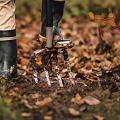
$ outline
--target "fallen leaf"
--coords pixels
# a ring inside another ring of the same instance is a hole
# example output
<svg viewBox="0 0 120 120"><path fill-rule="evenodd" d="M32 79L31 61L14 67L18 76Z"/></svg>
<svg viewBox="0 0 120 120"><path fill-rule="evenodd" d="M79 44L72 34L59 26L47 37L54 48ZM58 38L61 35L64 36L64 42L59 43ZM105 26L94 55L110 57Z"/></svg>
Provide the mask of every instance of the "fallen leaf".
<svg viewBox="0 0 120 120"><path fill-rule="evenodd" d="M74 57L70 59L70 62L72 67L76 65L78 63L79 59L79 58Z"/></svg>
<svg viewBox="0 0 120 120"><path fill-rule="evenodd" d="M52 120L52 116L44 116L44 120Z"/></svg>
<svg viewBox="0 0 120 120"><path fill-rule="evenodd" d="M97 120L104 120L104 118L100 115L94 115L94 118Z"/></svg>
<svg viewBox="0 0 120 120"><path fill-rule="evenodd" d="M78 103L82 100L80 99L82 99L79 93L77 93L74 98L73 97L71 101L73 102Z"/></svg>
<svg viewBox="0 0 120 120"><path fill-rule="evenodd" d="M116 40L118 41L115 41L113 45L115 49L116 48L120 48L120 40Z"/></svg>
<svg viewBox="0 0 120 120"><path fill-rule="evenodd" d="M85 96L87 97L83 98L83 100L86 104L91 105L96 105L100 104L100 101L99 100L95 98L90 96Z"/></svg>
<svg viewBox="0 0 120 120"><path fill-rule="evenodd" d="M94 20L95 18L94 13L93 12L89 12L88 15L90 19L90 20Z"/></svg>
<svg viewBox="0 0 120 120"><path fill-rule="evenodd" d="M69 108L68 110L71 115L74 116L79 116L80 114L81 113L73 108Z"/></svg>
<svg viewBox="0 0 120 120"><path fill-rule="evenodd" d="M32 114L31 113L27 113L25 112L20 115L23 117L30 117Z"/></svg>
<svg viewBox="0 0 120 120"><path fill-rule="evenodd" d="M62 71L62 73L64 73L68 72L67 68L64 68Z"/></svg>
<svg viewBox="0 0 120 120"><path fill-rule="evenodd" d="M35 60L37 65L42 65L42 61L40 57L36 57Z"/></svg>
<svg viewBox="0 0 120 120"><path fill-rule="evenodd" d="M87 108L85 105L83 106L81 106L79 110L81 112L85 111Z"/></svg>
<svg viewBox="0 0 120 120"><path fill-rule="evenodd" d="M19 94L20 93L22 93L22 89L18 87L16 87L15 86L14 91Z"/></svg>
<svg viewBox="0 0 120 120"><path fill-rule="evenodd" d="M72 78L76 78L77 74L78 73L71 72L71 74Z"/></svg>
<svg viewBox="0 0 120 120"><path fill-rule="evenodd" d="M23 99L22 100L21 102L24 103L25 106L30 109L33 109L33 106L30 105L27 100Z"/></svg>
<svg viewBox="0 0 120 120"><path fill-rule="evenodd" d="M20 64L23 66L28 64L29 61L27 59L23 58L20 59Z"/></svg>
<svg viewBox="0 0 120 120"><path fill-rule="evenodd" d="M14 97L19 95L15 92L16 91L10 90L9 95L10 96L14 96Z"/></svg>
<svg viewBox="0 0 120 120"><path fill-rule="evenodd" d="M39 94L37 93L33 94L31 94L31 98L34 99L35 99L39 98Z"/></svg>
<svg viewBox="0 0 120 120"><path fill-rule="evenodd" d="M40 101L38 101L35 103L37 107L41 108L42 107L46 105L47 105L47 104L52 102L52 98L51 97L47 97L49 98L46 98Z"/></svg>

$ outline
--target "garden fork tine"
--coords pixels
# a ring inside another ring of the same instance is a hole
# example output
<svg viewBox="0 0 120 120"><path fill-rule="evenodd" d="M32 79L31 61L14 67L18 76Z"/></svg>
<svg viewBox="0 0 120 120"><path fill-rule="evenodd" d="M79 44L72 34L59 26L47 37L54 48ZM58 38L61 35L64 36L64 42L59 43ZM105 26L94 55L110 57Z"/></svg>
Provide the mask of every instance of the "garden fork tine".
<svg viewBox="0 0 120 120"><path fill-rule="evenodd" d="M48 86L51 87L51 84L49 72L45 67L44 69L45 75Z"/></svg>
<svg viewBox="0 0 120 120"><path fill-rule="evenodd" d="M58 50L55 50L54 55L55 66L55 70L58 82L59 82L60 87L63 87L63 83L62 78L60 74L60 71L58 63Z"/></svg>
<svg viewBox="0 0 120 120"><path fill-rule="evenodd" d="M66 48L63 48L63 53L65 64L67 68L69 78L70 82L74 85L75 83L73 79L73 76L71 70L70 62L69 61L68 52Z"/></svg>

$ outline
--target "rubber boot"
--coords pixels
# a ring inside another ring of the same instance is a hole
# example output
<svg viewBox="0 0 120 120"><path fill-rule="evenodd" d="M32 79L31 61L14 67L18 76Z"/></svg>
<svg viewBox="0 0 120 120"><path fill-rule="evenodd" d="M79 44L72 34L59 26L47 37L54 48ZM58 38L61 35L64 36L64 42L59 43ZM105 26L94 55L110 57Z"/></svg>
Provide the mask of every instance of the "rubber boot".
<svg viewBox="0 0 120 120"><path fill-rule="evenodd" d="M55 34L59 34L60 32L59 28L58 27L59 23L62 18L64 9L64 5L65 1L53 1L53 22L54 28L53 33ZM42 3L42 11L41 18L42 22L41 29L41 36L46 37L46 13L45 15L47 7L46 6L47 2L46 4L46 0L43 0Z"/></svg>
<svg viewBox="0 0 120 120"><path fill-rule="evenodd" d="M11 30L9 31L0 31L0 76L6 78L4 79L8 79L13 78L17 76L17 50L16 37L15 39L16 34L15 30Z"/></svg>

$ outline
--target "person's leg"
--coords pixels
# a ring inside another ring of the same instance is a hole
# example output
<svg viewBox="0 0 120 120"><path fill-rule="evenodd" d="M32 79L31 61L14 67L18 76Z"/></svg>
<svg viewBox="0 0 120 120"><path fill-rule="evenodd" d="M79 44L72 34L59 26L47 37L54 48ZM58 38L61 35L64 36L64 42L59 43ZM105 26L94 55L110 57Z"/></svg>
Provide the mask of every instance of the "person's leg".
<svg viewBox="0 0 120 120"><path fill-rule="evenodd" d="M17 51L16 38L16 34L15 25L16 27L15 20L15 4L14 0L0 0L0 76L7 78L11 77L15 77L17 73Z"/></svg>
<svg viewBox="0 0 120 120"><path fill-rule="evenodd" d="M60 21L61 20L63 15L64 7L65 0L53 0L53 25L56 27L58 27L58 25ZM45 38L46 34L46 8L47 10L46 5L46 0L42 0L42 13L41 18L42 22L41 29L41 36L44 36Z"/></svg>

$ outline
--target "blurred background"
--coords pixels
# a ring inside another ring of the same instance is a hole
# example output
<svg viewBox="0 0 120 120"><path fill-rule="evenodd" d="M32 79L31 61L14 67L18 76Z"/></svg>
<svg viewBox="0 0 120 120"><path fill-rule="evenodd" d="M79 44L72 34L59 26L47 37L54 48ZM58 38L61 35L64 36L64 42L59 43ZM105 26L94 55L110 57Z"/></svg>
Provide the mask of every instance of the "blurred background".
<svg viewBox="0 0 120 120"><path fill-rule="evenodd" d="M118 12L120 8L120 0L91 0L93 1L89 0L66 0L67 3L65 8L66 10L65 14L64 15L64 19L70 18L71 16L80 17L80 15L87 16L88 12L92 10L90 9L95 9L95 7L99 7L98 6L102 8L106 7L112 9L114 9L115 8ZM21 17L27 14L32 15L34 17L38 17L40 15L41 5L41 1L43 0L36 0L32 1L28 0L17 0L16 2L17 6L17 10L16 13L17 17Z"/></svg>

